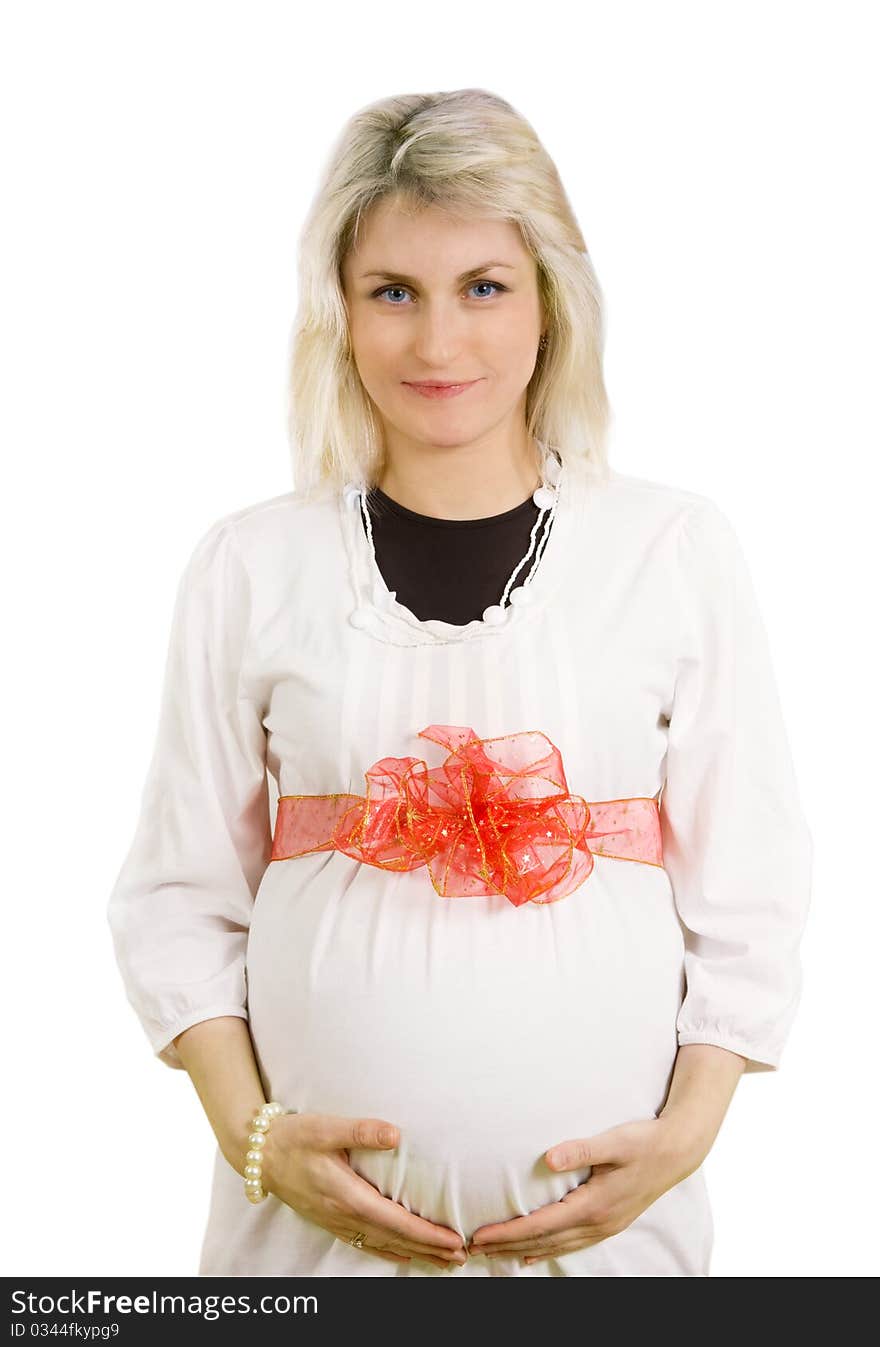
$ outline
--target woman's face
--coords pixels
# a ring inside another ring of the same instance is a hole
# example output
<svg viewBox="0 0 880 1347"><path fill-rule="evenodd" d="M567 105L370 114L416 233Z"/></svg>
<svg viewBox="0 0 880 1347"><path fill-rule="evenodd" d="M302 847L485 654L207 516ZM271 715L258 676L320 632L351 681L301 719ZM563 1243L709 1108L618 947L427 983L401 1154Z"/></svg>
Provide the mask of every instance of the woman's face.
<svg viewBox="0 0 880 1347"><path fill-rule="evenodd" d="M353 354L361 380L383 423L387 448L402 438L413 443L450 446L471 443L494 431L524 426L526 389L534 370L544 320L536 266L516 226L506 221L455 218L433 206L408 214L391 198L384 198L365 217L359 246L343 262L343 282ZM409 384L416 382L471 383L455 396L422 396Z"/></svg>

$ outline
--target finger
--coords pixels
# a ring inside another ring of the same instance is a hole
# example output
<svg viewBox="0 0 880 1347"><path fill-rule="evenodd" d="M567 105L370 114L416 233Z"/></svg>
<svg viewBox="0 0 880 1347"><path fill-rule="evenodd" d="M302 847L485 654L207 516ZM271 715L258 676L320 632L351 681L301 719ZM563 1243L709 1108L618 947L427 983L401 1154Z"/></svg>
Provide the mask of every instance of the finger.
<svg viewBox="0 0 880 1347"><path fill-rule="evenodd" d="M533 1237L503 1240L499 1239L488 1240L484 1243L470 1243L467 1251L476 1253L497 1252L533 1252L547 1246L550 1241L556 1243L565 1238L586 1237L594 1232L593 1226L573 1227L569 1224L565 1229L552 1232L546 1231Z"/></svg>
<svg viewBox="0 0 880 1347"><path fill-rule="evenodd" d="M467 1262L467 1257L463 1251L460 1253L454 1253L447 1255L438 1255L431 1253L427 1253L415 1254L414 1257L424 1260L443 1268L452 1268L462 1266Z"/></svg>
<svg viewBox="0 0 880 1347"><path fill-rule="evenodd" d="M401 1251L419 1257L437 1261L444 1266L451 1260L461 1263L467 1260L463 1248L439 1251L436 1244L427 1245L421 1242L409 1240L384 1226L371 1226L366 1222L363 1228L368 1232L367 1239L375 1246Z"/></svg>
<svg viewBox="0 0 880 1347"><path fill-rule="evenodd" d="M591 1137L570 1139L555 1145L545 1152L544 1158L549 1167L556 1171L564 1171L620 1161L626 1148L626 1138L622 1131L626 1124L605 1130Z"/></svg>
<svg viewBox="0 0 880 1347"><path fill-rule="evenodd" d="M411 1260L409 1256L384 1247L382 1241L378 1240L378 1248L371 1243L367 1244L367 1239L372 1238L375 1232L362 1230L355 1232L334 1224L327 1224L322 1227L343 1243L352 1244L355 1233L362 1233L365 1237L363 1245L355 1246L359 1251L397 1262L407 1262Z"/></svg>
<svg viewBox="0 0 880 1347"><path fill-rule="evenodd" d="M510 1221L479 1227L470 1238L467 1246L469 1251L479 1252L487 1248L506 1248L536 1240L557 1239L573 1228L589 1228L607 1219L614 1193L608 1190L609 1179L602 1175L572 1189L559 1201L534 1210L526 1216L514 1218Z"/></svg>
<svg viewBox="0 0 880 1347"><path fill-rule="evenodd" d="M548 1249L536 1254L522 1256L523 1263L529 1264L548 1259L562 1257L569 1253L575 1252L594 1243L601 1242L595 1239L586 1243L571 1243Z"/></svg>
<svg viewBox="0 0 880 1347"><path fill-rule="evenodd" d="M426 1245L420 1242L410 1240L385 1227L371 1227L373 1242L380 1247L388 1248L437 1262L440 1266L445 1266L451 1261L459 1265L463 1264L467 1257L463 1247L456 1249L439 1249L436 1244Z"/></svg>
<svg viewBox="0 0 880 1347"><path fill-rule="evenodd" d="M374 1228L367 1225L361 1229L365 1237L363 1243L357 1247L361 1250L378 1256L389 1257L396 1261L410 1261L414 1257L422 1259L442 1268L461 1265L465 1260L464 1254L451 1254L447 1256L439 1256L431 1250L415 1250L404 1244L398 1246L388 1231L378 1227ZM351 1244L354 1232L339 1229L332 1232L341 1240ZM389 1240L394 1241L391 1246Z"/></svg>
<svg viewBox="0 0 880 1347"><path fill-rule="evenodd" d="M388 1251L373 1249L365 1245L360 1247L360 1251L370 1254L372 1256L395 1262L411 1262L411 1257L398 1254Z"/></svg>
<svg viewBox="0 0 880 1347"><path fill-rule="evenodd" d="M434 1224L410 1213L402 1205L384 1197L371 1185L355 1175L365 1191L353 1197L347 1193L341 1203L334 1198L335 1207L345 1207L342 1219L356 1221L359 1229L368 1233L369 1241L372 1245L422 1257L440 1257L444 1266L450 1258L465 1262L464 1243L458 1232Z"/></svg>
<svg viewBox="0 0 880 1347"><path fill-rule="evenodd" d="M422 1225L459 1241L455 1247L439 1243L432 1238L428 1241L413 1237L399 1230L397 1217L399 1212L409 1215L403 1207L383 1197L369 1184L355 1176L366 1190L366 1200L359 1200L346 1191L341 1196L329 1195L328 1199L336 1220L321 1219L320 1223L340 1239L349 1239L354 1232L351 1227L355 1223L357 1231L364 1232L371 1247L419 1257L440 1257L443 1265L451 1258L465 1261L463 1241L457 1233L444 1227L437 1227L416 1217L417 1228ZM393 1227L384 1214L389 1206L394 1223Z"/></svg>
<svg viewBox="0 0 880 1347"><path fill-rule="evenodd" d="M483 1226L474 1231L468 1246L479 1247L545 1239L571 1227L573 1222L571 1206L558 1202L538 1209L526 1216L515 1218L510 1221ZM578 1220L583 1221L583 1209L578 1212Z"/></svg>
<svg viewBox="0 0 880 1347"><path fill-rule="evenodd" d="M444 1264L451 1260L463 1265L466 1260L464 1249L451 1249L438 1254L438 1249L436 1245L427 1246L419 1243L413 1242L391 1235L393 1242L391 1247L401 1249L420 1257L438 1257ZM384 1233L387 1239L390 1233L385 1231Z"/></svg>
<svg viewBox="0 0 880 1347"><path fill-rule="evenodd" d="M548 1247L551 1252L548 1256L552 1256L552 1252L557 1247L557 1243L548 1246L544 1241L537 1240L521 1243L514 1243L491 1246L485 1249L480 1248L474 1252L490 1255L500 1255L521 1256L527 1254L546 1254ZM577 1241L573 1247L578 1247L589 1240L585 1233L572 1232L573 1239Z"/></svg>
<svg viewBox="0 0 880 1347"><path fill-rule="evenodd" d="M474 1251L487 1256L506 1256L523 1257L528 1256L551 1257L595 1244L609 1237L613 1232L603 1227L581 1231L573 1230L567 1233L567 1238L549 1243L519 1246L515 1245L505 1245Z"/></svg>
<svg viewBox="0 0 880 1347"><path fill-rule="evenodd" d="M604 1223L580 1216L575 1223L569 1215L564 1227L545 1225L543 1230L534 1234L524 1234L506 1239L491 1238L483 1244L476 1244L472 1241L468 1248L474 1252L493 1252L530 1253L571 1240L585 1240L595 1236L604 1237L600 1232L604 1229Z"/></svg>
<svg viewBox="0 0 880 1347"><path fill-rule="evenodd" d="M387 1120L374 1118L345 1117L329 1114L303 1114L301 1127L304 1144L323 1150L362 1148L391 1150L399 1144L400 1136L399 1129Z"/></svg>
<svg viewBox="0 0 880 1347"><path fill-rule="evenodd" d="M457 1231L430 1222L409 1211L399 1203L385 1197L352 1170L352 1177L358 1181L352 1193L345 1195L355 1216L376 1226L391 1232L406 1242L421 1245L436 1253L447 1253L463 1249L463 1240Z"/></svg>

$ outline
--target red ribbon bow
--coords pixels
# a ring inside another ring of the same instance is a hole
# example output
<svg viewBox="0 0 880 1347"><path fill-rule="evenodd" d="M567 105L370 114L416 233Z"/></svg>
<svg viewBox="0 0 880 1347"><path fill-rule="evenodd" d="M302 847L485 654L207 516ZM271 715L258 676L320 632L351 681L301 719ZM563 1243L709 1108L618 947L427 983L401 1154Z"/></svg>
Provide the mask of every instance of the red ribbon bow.
<svg viewBox="0 0 880 1347"><path fill-rule="evenodd" d="M327 795L287 795L279 797L271 860L283 860L318 851L336 849L359 861L390 871L407 871L426 865L435 890L443 897L504 895L515 905L554 902L574 891L593 870L593 853L662 866L662 844L657 799L637 797L590 803L569 793L560 752L542 732L529 731L483 740L467 727L430 725L419 734L450 749L448 758L434 769L417 757L381 758L365 773L367 796L339 793Z"/></svg>

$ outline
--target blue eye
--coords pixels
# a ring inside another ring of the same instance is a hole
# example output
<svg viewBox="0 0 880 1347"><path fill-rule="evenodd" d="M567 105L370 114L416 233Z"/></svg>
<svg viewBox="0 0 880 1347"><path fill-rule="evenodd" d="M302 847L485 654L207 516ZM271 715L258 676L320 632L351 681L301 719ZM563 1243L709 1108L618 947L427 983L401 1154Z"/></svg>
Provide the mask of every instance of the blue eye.
<svg viewBox="0 0 880 1347"><path fill-rule="evenodd" d="M402 287L394 286L389 286L374 292L373 297L378 298L392 291L395 291L401 293L406 293ZM393 305L398 307L401 305Z"/></svg>
<svg viewBox="0 0 880 1347"><path fill-rule="evenodd" d="M379 298L392 292L403 294L409 294L405 287L399 286L386 286L374 292L372 297ZM500 283L484 280L472 282L469 288L473 289L478 286L491 287L496 291L503 292L508 288ZM391 307L405 307L401 303L392 302ZM493 298L491 294L484 298Z"/></svg>
<svg viewBox="0 0 880 1347"><path fill-rule="evenodd" d="M495 290L502 291L507 288L499 283L488 281L478 281L473 283L470 288L474 288L477 286L489 286L494 287ZM490 298L493 296L487 296Z"/></svg>

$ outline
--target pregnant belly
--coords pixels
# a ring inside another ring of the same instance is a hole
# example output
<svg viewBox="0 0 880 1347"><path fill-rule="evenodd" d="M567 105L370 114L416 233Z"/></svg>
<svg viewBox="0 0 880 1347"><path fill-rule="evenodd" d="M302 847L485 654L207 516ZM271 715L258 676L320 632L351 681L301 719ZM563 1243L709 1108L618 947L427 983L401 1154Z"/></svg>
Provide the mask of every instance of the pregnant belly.
<svg viewBox="0 0 880 1347"><path fill-rule="evenodd" d="M400 1142L394 1151L350 1150L351 1166L379 1191L427 1219L454 1228L467 1240L479 1226L505 1220L555 1201L589 1177L590 1169L553 1173L542 1156L555 1143L656 1114L663 1103L676 1050L675 1019L683 988L682 940L664 871L602 857L581 889L555 904L515 908L503 898L441 899L423 871L390 876L333 853L270 865L257 898L248 947L248 992L251 1029L260 1064L272 1095L296 1110L385 1119L400 1128Z"/></svg>

